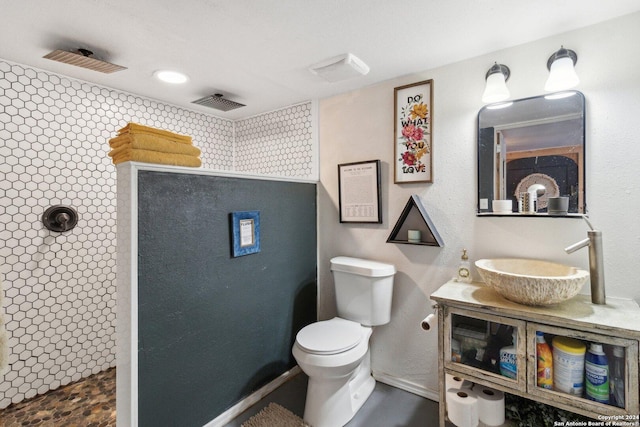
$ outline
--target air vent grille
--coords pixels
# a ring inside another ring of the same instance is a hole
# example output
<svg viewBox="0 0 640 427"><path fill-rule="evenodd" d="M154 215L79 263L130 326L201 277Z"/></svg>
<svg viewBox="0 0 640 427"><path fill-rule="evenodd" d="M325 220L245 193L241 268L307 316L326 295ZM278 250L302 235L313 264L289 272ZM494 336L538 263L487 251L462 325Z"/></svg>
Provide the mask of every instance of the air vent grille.
<svg viewBox="0 0 640 427"><path fill-rule="evenodd" d="M246 106L243 104L223 98L223 94L216 94L214 95L207 96L192 102L193 103L201 105L222 111L229 111L235 109Z"/></svg>
<svg viewBox="0 0 640 427"><path fill-rule="evenodd" d="M92 57L93 52L83 49L79 49L78 52L73 52L61 50L56 50L51 52L43 57L44 58L67 64L76 66L104 73L111 73L127 69L125 67L100 60Z"/></svg>

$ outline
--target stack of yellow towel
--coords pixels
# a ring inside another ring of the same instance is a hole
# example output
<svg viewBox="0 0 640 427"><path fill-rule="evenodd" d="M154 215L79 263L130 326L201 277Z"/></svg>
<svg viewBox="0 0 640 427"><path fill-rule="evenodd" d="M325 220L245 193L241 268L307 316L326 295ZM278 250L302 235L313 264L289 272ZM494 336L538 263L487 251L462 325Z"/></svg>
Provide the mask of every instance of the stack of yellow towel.
<svg viewBox="0 0 640 427"><path fill-rule="evenodd" d="M189 136L176 134L168 131L153 128L134 123L130 123L119 131L117 136L109 140L111 150L109 154L114 164L129 161L164 164L180 166L201 167L200 155L201 151L191 143L193 139Z"/></svg>

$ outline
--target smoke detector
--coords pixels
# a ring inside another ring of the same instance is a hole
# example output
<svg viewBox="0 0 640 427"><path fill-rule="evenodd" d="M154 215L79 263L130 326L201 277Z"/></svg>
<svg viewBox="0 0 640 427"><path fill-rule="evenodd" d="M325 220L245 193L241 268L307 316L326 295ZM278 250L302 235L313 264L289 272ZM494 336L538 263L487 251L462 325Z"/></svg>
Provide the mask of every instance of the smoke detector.
<svg viewBox="0 0 640 427"><path fill-rule="evenodd" d="M104 61L93 57L93 51L81 48L74 52L62 50L55 50L42 57L44 58L67 64L76 66L104 73L111 73L127 69L125 67Z"/></svg>
<svg viewBox="0 0 640 427"><path fill-rule="evenodd" d="M336 82L362 76L368 74L370 69L364 62L351 53L347 53L321 62L314 65L309 68L312 73L321 77L330 82Z"/></svg>
<svg viewBox="0 0 640 427"><path fill-rule="evenodd" d="M195 101L192 101L192 103L208 107L222 111L229 111L235 109L246 106L243 104L223 98L223 94L217 93L216 94L204 97Z"/></svg>

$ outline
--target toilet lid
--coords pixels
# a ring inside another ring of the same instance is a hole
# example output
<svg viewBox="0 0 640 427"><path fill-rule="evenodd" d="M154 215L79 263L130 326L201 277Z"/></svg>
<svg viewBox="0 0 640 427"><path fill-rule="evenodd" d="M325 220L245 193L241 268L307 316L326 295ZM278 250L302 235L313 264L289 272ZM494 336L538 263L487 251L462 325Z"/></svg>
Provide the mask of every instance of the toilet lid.
<svg viewBox="0 0 640 427"><path fill-rule="evenodd" d="M362 340L362 328L360 324L355 322L335 317L330 320L317 322L309 325L300 330L296 337L296 342L301 348L310 353L319 354L337 354L348 350L356 346Z"/></svg>

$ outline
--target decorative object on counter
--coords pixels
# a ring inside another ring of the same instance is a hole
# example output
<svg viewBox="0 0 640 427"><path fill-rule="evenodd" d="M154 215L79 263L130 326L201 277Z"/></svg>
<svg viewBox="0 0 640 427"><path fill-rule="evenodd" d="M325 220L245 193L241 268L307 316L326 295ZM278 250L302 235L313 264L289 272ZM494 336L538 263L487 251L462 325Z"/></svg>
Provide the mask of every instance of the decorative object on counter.
<svg viewBox="0 0 640 427"><path fill-rule="evenodd" d="M513 212L513 204L512 200L508 199L502 200L497 200L497 199L492 201L492 209L493 213L500 214L509 214Z"/></svg>
<svg viewBox="0 0 640 427"><path fill-rule="evenodd" d="M557 197L548 197L547 202L548 201L547 210L550 215L567 215L568 211L569 201L569 197L565 196L559 196Z"/></svg>
<svg viewBox="0 0 640 427"><path fill-rule="evenodd" d="M549 57L547 63L547 67L549 70L549 75L544 87L545 91L551 92L560 91L572 88L579 84L579 80L574 67L577 62L577 54L574 50L566 49L562 45L561 48Z"/></svg>
<svg viewBox="0 0 640 427"><path fill-rule="evenodd" d="M421 234L420 230L408 230L408 241L411 243L419 243L421 240Z"/></svg>
<svg viewBox="0 0 640 427"><path fill-rule="evenodd" d="M619 407L624 408L625 406L625 352L623 347L617 346L613 346L613 356L611 365L610 388L610 403Z"/></svg>
<svg viewBox="0 0 640 427"><path fill-rule="evenodd" d="M590 288L591 292L591 299L593 304L606 304L606 299L604 273L603 248L602 239L602 232L595 229L585 215L583 218L591 229L587 232L588 237L581 241L564 249L566 253L570 254L580 249L589 246Z"/></svg>
<svg viewBox="0 0 640 427"><path fill-rule="evenodd" d="M589 272L577 268L547 261L532 259L502 258L504 259L482 259L475 262L478 271L484 282L505 298L511 301L527 305L539 306L556 304L572 298L578 294L589 277Z"/></svg>
<svg viewBox="0 0 640 427"><path fill-rule="evenodd" d="M432 138L433 132L433 79L419 82L394 88L394 183L425 182L429 183L433 182L433 142Z"/></svg>
<svg viewBox="0 0 640 427"><path fill-rule="evenodd" d="M552 339L553 353L553 378L554 390L577 396L582 396L584 385L584 368L586 345L580 341L569 337L557 336Z"/></svg>
<svg viewBox="0 0 640 427"><path fill-rule="evenodd" d="M73 229L77 225L78 219L78 215L76 210L69 206L59 205L55 205L48 208L42 215L42 221L45 227L51 231L58 232L65 232Z"/></svg>
<svg viewBox="0 0 640 427"><path fill-rule="evenodd" d="M496 63L488 70L485 77L486 81L486 85L482 97L482 103L491 103L503 101L509 98L510 94L506 84L510 76L510 69L505 65Z"/></svg>
<svg viewBox="0 0 640 427"><path fill-rule="evenodd" d="M461 260L458 266L457 273L456 281L466 283L470 283L472 280L470 268L470 264L468 260L467 251L466 249L463 249L462 252Z"/></svg>
<svg viewBox="0 0 640 427"><path fill-rule="evenodd" d="M541 331L536 331L536 343L537 375L537 386L546 389L553 389L553 357L551 349L545 340L544 333Z"/></svg>
<svg viewBox="0 0 640 427"><path fill-rule="evenodd" d="M130 123L118 131L118 135L108 141L112 151L108 153L115 165L122 162L131 161L178 166L201 167L201 161L199 157L201 153L200 149L192 145L192 138L189 136L176 134L168 131L149 127L134 123Z"/></svg>
<svg viewBox="0 0 640 427"><path fill-rule="evenodd" d="M516 187L514 194L517 198L521 193L529 194L530 201L529 210L525 210L523 211L533 213L547 208L547 201L549 197L558 197L560 192L559 187L555 179L548 175L541 173L532 173L521 180Z"/></svg>
<svg viewBox="0 0 640 427"><path fill-rule="evenodd" d="M421 202L419 196L414 194L408 201L396 223L386 242L389 243L399 243L443 247L444 243L438 232ZM408 240L403 240L400 236L408 236L408 229L417 229L421 230L421 237L419 242L411 242Z"/></svg>
<svg viewBox="0 0 640 427"><path fill-rule="evenodd" d="M338 165L339 198L339 215L341 223L382 223L381 194L381 183L380 160L371 160L367 161L347 163Z"/></svg>
<svg viewBox="0 0 640 427"><path fill-rule="evenodd" d="M260 211L244 211L242 212L232 212L229 216L231 224L232 256L237 257L260 252Z"/></svg>
<svg viewBox="0 0 640 427"><path fill-rule="evenodd" d="M602 344L595 343L591 343L585 359L585 378L586 398L600 403L609 404L610 384L608 359L602 348Z"/></svg>

